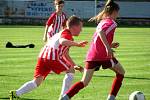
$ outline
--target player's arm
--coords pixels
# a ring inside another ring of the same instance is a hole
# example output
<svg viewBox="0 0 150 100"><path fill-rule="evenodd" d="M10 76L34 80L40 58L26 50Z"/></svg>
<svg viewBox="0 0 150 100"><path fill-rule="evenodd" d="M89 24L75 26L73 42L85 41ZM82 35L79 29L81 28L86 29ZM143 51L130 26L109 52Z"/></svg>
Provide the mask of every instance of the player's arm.
<svg viewBox="0 0 150 100"><path fill-rule="evenodd" d="M111 47L108 42L106 38L105 32L102 30L99 32L99 35L107 51L107 56L113 57L113 53Z"/></svg>
<svg viewBox="0 0 150 100"><path fill-rule="evenodd" d="M53 13L49 18L47 22L46 23L44 34L43 39L44 42L47 42L47 34L49 26L51 26L51 25L53 22L55 15L55 13Z"/></svg>
<svg viewBox="0 0 150 100"><path fill-rule="evenodd" d="M77 42L76 42L62 38L60 38L59 41L61 45L67 46L71 46L84 47L86 46L88 42L87 41Z"/></svg>
<svg viewBox="0 0 150 100"><path fill-rule="evenodd" d="M75 62L73 61L69 54L69 50L67 50L64 55L63 57L67 62L68 63L72 66L76 66Z"/></svg>
<svg viewBox="0 0 150 100"><path fill-rule="evenodd" d="M50 26L46 25L45 28L43 39L44 42L47 42L47 37L48 27Z"/></svg>
<svg viewBox="0 0 150 100"><path fill-rule="evenodd" d="M65 19L62 25L62 27L64 30L67 26L66 27L67 17L65 17Z"/></svg>
<svg viewBox="0 0 150 100"><path fill-rule="evenodd" d="M67 20L65 20L62 25L62 27L64 30L67 26L66 25Z"/></svg>
<svg viewBox="0 0 150 100"><path fill-rule="evenodd" d="M72 59L69 54L69 49L64 55L63 57L67 62L68 63L73 67L75 68L73 69L80 70L78 71L83 72L84 68L83 70L83 67L76 65L75 63Z"/></svg>

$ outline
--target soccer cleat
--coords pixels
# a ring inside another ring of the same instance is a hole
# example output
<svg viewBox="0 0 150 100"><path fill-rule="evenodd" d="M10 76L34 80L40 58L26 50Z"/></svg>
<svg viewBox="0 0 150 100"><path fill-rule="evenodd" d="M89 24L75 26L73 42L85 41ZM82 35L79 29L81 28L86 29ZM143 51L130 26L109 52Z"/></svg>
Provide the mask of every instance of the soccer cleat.
<svg viewBox="0 0 150 100"><path fill-rule="evenodd" d="M114 95L108 95L108 96L107 100L116 100Z"/></svg>
<svg viewBox="0 0 150 100"><path fill-rule="evenodd" d="M67 96L69 95L65 95L59 100L72 100Z"/></svg>
<svg viewBox="0 0 150 100"><path fill-rule="evenodd" d="M20 98L16 95L16 91L15 90L11 90L9 93L10 100L16 100L14 99L18 100Z"/></svg>

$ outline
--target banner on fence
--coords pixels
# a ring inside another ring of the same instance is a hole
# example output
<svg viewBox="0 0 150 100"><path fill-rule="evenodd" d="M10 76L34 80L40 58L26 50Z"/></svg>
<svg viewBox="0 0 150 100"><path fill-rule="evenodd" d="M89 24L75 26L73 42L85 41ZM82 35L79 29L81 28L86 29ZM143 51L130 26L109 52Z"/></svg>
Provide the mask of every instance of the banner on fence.
<svg viewBox="0 0 150 100"><path fill-rule="evenodd" d="M54 10L53 0L1 0L0 3L0 16L4 16L19 17L25 17L42 18L46 18L50 16L50 15L55 9ZM64 11L66 12L68 16L72 15L76 15L82 18L89 18L95 15L95 10L98 14L99 11L101 11L105 3L106 2L100 2L100 1L96 3L96 6L94 1L65 1L65 6ZM150 2L118 2L118 5L119 3L121 9L120 12L120 17L143 18L150 18L150 14L149 12L150 6ZM96 9L94 8L96 7Z"/></svg>

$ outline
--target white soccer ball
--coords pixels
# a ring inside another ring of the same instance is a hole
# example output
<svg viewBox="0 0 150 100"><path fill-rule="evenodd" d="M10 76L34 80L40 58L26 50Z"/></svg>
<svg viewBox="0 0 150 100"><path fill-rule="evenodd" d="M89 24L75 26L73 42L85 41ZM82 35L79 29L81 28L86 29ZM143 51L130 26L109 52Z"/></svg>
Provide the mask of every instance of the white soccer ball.
<svg viewBox="0 0 150 100"><path fill-rule="evenodd" d="M146 100L144 94L142 92L138 91L134 91L134 92L130 94L129 99L130 100Z"/></svg>

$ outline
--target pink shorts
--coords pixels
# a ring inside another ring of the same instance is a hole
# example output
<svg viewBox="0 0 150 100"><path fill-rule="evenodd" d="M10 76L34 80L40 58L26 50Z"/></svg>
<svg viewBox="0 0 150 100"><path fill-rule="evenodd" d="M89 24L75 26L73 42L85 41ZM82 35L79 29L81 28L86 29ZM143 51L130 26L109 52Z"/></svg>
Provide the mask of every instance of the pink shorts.
<svg viewBox="0 0 150 100"><path fill-rule="evenodd" d="M44 78L52 71L56 73L57 74L59 74L64 71L68 70L71 66L70 65L66 63L66 61L62 59L58 61L52 60L47 60L39 58L35 69L34 76L36 78L40 76L44 76Z"/></svg>
<svg viewBox="0 0 150 100"><path fill-rule="evenodd" d="M99 61L86 61L85 64L85 68L88 69L94 69L95 67L95 71L100 70L98 69L102 66L103 69L105 69L113 67L118 63L118 60L115 58L113 58L109 60Z"/></svg>

